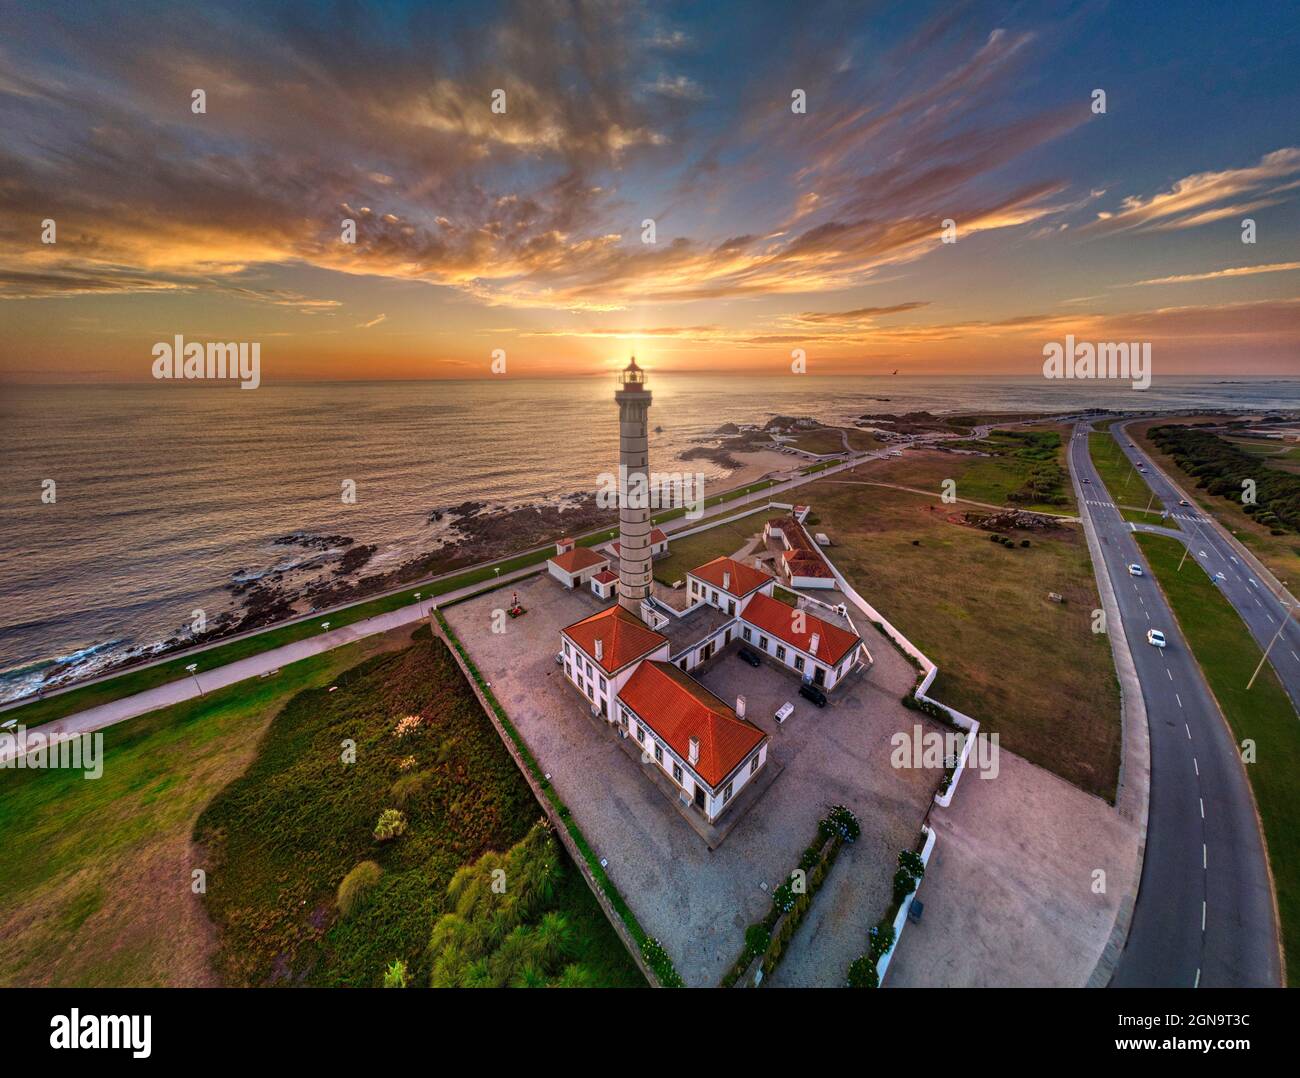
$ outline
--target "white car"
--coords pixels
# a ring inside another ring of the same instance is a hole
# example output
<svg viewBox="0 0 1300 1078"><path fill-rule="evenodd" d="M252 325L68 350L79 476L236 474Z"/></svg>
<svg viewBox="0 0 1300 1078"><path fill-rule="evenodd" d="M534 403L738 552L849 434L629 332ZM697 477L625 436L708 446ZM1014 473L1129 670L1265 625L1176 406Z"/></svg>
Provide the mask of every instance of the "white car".
<svg viewBox="0 0 1300 1078"><path fill-rule="evenodd" d="M1226 580L1225 574L1221 572L1217 572L1214 576L1214 579L1219 582L1222 582Z"/></svg>
<svg viewBox="0 0 1300 1078"><path fill-rule="evenodd" d="M1166 648L1166 638L1161 630L1153 629L1148 629L1146 636L1147 642L1153 646L1160 648Z"/></svg>
<svg viewBox="0 0 1300 1078"><path fill-rule="evenodd" d="M1139 577L1143 576L1144 572L1141 566L1135 563L1128 566L1128 571L1129 575Z"/></svg>

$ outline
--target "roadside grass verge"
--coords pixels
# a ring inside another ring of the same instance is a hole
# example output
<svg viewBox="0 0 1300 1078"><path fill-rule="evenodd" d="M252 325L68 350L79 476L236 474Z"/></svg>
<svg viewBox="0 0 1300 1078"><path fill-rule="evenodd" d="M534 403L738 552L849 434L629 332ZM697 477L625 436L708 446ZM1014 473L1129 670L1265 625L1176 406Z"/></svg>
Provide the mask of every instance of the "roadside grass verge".
<svg viewBox="0 0 1300 1078"><path fill-rule="evenodd" d="M337 693L318 687L296 695L272 721L249 768L213 799L195 825L195 840L206 852L209 886L204 903L221 936L215 965L229 985L379 986L385 967L397 958L405 961L412 986L429 983L429 932L447 905L446 888L460 867L520 842L539 818L539 807L444 644L424 626L402 652L378 656L353 669ZM555 904L573 931L574 959L598 985L643 984L639 973L566 857ZM341 880L363 861L377 861L382 873L359 911L341 917L335 896ZM374 833L381 812L399 808L408 824L398 838L379 842ZM396 726L408 715L420 718L400 737ZM342 747L355 742L355 762L343 762Z"/></svg>
<svg viewBox="0 0 1300 1078"><path fill-rule="evenodd" d="M1294 822L1300 818L1300 787L1295 778L1295 766L1300 759L1300 723L1288 697L1271 666L1266 663L1249 692L1245 689L1262 651L1230 603L1192 559L1179 571L1184 545L1166 536L1138 534L1137 539L1239 744L1248 738L1256 743L1256 762L1245 765L1262 823L1277 894L1286 963L1294 983L1295 971L1300 970L1300 830Z"/></svg>
<svg viewBox="0 0 1300 1078"><path fill-rule="evenodd" d="M1107 493L1117 505L1129 505L1135 502L1144 503L1150 496L1151 492L1146 482L1142 480L1116 440L1108 433L1094 432L1088 435L1089 454Z"/></svg>
<svg viewBox="0 0 1300 1078"><path fill-rule="evenodd" d="M198 866L189 841L193 826L208 799L245 769L274 714L300 690L348 683L348 668L372 656L409 643L410 627L369 638L286 666L273 678L252 679L104 729L104 775L88 782L77 772L50 770L4 770L0 776L0 936L0 984L11 986L200 986L216 982L209 963L215 934L191 888L191 869Z"/></svg>
<svg viewBox="0 0 1300 1078"><path fill-rule="evenodd" d="M1185 490L1199 509L1229 531L1280 580L1293 586L1300 582L1300 538L1295 535L1273 536L1270 529L1245 512L1238 501L1213 496L1197 486L1198 479L1184 471L1172 457L1153 444L1147 433L1151 427L1179 422L1192 424L1214 418L1210 415L1135 422L1128 427L1133 440L1177 483Z"/></svg>

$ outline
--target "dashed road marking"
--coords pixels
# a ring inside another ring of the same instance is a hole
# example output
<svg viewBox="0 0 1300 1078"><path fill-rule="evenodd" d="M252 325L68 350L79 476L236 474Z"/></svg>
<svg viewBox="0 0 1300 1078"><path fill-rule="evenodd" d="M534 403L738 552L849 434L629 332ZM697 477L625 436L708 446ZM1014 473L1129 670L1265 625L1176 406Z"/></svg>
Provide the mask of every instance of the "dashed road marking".
<svg viewBox="0 0 1300 1078"><path fill-rule="evenodd" d="M1205 817L1205 812L1203 798L1199 798L1200 810L1201 818L1204 819Z"/></svg>
<svg viewBox="0 0 1300 1078"><path fill-rule="evenodd" d="M1194 756L1193 760L1194 764L1194 769L1197 776L1199 777L1199 766L1197 758Z"/></svg>
<svg viewBox="0 0 1300 1078"><path fill-rule="evenodd" d="M1180 709L1184 707L1180 696L1177 692L1175 695Z"/></svg>

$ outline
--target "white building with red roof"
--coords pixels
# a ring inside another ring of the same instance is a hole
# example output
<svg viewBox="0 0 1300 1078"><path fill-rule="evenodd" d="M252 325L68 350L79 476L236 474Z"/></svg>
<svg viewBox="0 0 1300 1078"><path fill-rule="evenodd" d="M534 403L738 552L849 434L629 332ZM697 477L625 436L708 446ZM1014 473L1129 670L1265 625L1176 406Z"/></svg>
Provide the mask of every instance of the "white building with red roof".
<svg viewBox="0 0 1300 1078"><path fill-rule="evenodd" d="M643 759L652 760L680 791L680 795L713 823L743 787L759 772L766 762L769 736L689 675L667 661L641 661L618 694L619 721L644 751Z"/></svg>
<svg viewBox="0 0 1300 1078"><path fill-rule="evenodd" d="M561 629L562 645L561 653L566 677L588 699L593 711L609 721L617 720L613 702L621 688L632 675L637 665L645 659L669 659L669 640L621 606L615 605Z"/></svg>
<svg viewBox="0 0 1300 1078"><path fill-rule="evenodd" d="M764 527L764 540L773 540L783 548L777 563L785 582L792 588L835 588L837 584L832 571L817 546L807 534L800 520L793 516L783 516L768 521ZM804 511L806 517L806 507L795 507Z"/></svg>
<svg viewBox="0 0 1300 1078"><path fill-rule="evenodd" d="M547 560L548 574L569 588L581 587L599 573L610 568L609 557L588 547L577 546L574 539L566 537L556 542L556 554Z"/></svg>
<svg viewBox="0 0 1300 1078"><path fill-rule="evenodd" d="M859 635L805 609L793 607L760 591L751 598L741 616L741 640L797 673L802 679L828 691L859 663L870 663L871 657Z"/></svg>
<svg viewBox="0 0 1300 1078"><path fill-rule="evenodd" d="M771 595L775 582L773 576L730 557L720 557L687 572L687 595L691 602L705 602L728 614L734 615L742 611L751 597L760 592Z"/></svg>

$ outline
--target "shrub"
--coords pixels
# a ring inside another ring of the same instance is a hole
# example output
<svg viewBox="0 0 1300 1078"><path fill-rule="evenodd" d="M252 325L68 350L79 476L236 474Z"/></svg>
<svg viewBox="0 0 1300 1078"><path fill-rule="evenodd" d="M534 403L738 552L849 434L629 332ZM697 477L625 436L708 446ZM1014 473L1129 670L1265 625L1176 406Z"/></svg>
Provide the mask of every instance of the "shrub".
<svg viewBox="0 0 1300 1078"><path fill-rule="evenodd" d="M1030 547L1030 540L1026 539L1022 539L1019 544L1021 548L1026 548Z"/></svg>
<svg viewBox="0 0 1300 1078"><path fill-rule="evenodd" d="M641 946L643 956L664 987L683 987L684 983L674 967L667 953L657 938L647 936Z"/></svg>
<svg viewBox="0 0 1300 1078"><path fill-rule="evenodd" d="M396 959L384 970L382 986L386 988L407 988L407 966L405 960Z"/></svg>
<svg viewBox="0 0 1300 1078"><path fill-rule="evenodd" d="M892 923L882 923L870 928L868 935L869 954L878 959L889 951L895 941L895 932Z"/></svg>
<svg viewBox="0 0 1300 1078"><path fill-rule="evenodd" d="M397 724L394 731L394 736L400 740L419 729L422 723L421 717L417 715L408 715L400 720Z"/></svg>
<svg viewBox="0 0 1300 1078"><path fill-rule="evenodd" d="M900 905L916 888L917 879L904 868L899 868L893 878L893 900L896 905Z"/></svg>
<svg viewBox="0 0 1300 1078"><path fill-rule="evenodd" d="M414 755L409 755L399 760L398 765L399 771L406 772L412 769L418 761Z"/></svg>
<svg viewBox="0 0 1300 1078"><path fill-rule="evenodd" d="M417 797L428 788L432 778L431 772L422 771L412 774L404 774L391 785L390 794L398 804L405 804L413 798Z"/></svg>
<svg viewBox="0 0 1300 1078"><path fill-rule="evenodd" d="M856 842L861 830L859 822L853 812L844 805L835 805L819 825L820 832L826 839L837 833L841 838L848 842Z"/></svg>
<svg viewBox="0 0 1300 1078"><path fill-rule="evenodd" d="M341 916L346 919L364 907L373 888L378 882L382 874L381 868L375 861L367 860L359 863L344 876L337 889L336 900Z"/></svg>
<svg viewBox="0 0 1300 1078"><path fill-rule="evenodd" d="M380 816L374 832L374 838L379 841L388 841L401 836L407 830L408 822L404 813L399 810L390 808L383 811Z"/></svg>
<svg viewBox="0 0 1300 1078"><path fill-rule="evenodd" d="M925 866L920 855L913 850L905 850L899 853L898 862L900 868L905 870L914 878L918 880L924 876Z"/></svg>
<svg viewBox="0 0 1300 1078"><path fill-rule="evenodd" d="M770 932L763 923L754 923L747 927L745 934L745 948L746 962L766 950L771 940Z"/></svg>
<svg viewBox="0 0 1300 1078"><path fill-rule="evenodd" d="M879 988L879 980L877 970L877 960L867 955L862 955L851 963L848 973L848 988Z"/></svg>
<svg viewBox="0 0 1300 1078"><path fill-rule="evenodd" d="M795 900L795 895L791 884L788 880L773 890L773 907L779 914L789 912L793 907Z"/></svg>

